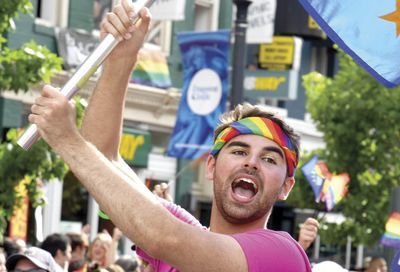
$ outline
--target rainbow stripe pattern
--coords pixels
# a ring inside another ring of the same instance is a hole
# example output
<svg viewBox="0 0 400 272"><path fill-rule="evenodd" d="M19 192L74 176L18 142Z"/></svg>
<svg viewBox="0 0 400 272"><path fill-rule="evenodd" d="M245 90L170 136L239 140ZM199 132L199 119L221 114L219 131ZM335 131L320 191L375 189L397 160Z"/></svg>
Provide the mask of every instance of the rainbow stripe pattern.
<svg viewBox="0 0 400 272"><path fill-rule="evenodd" d="M242 135L249 134L262 136L271 140L278 144L283 150L285 155L288 169L288 174L290 177L294 175L294 172L298 162L298 159L295 151L294 146L290 139L284 132L279 125L269 119L260 117L248 117L235 122L221 132L216 138L212 149L210 153L211 155L216 156L223 146L233 138Z"/></svg>
<svg viewBox="0 0 400 272"><path fill-rule="evenodd" d="M153 87L166 89L171 87L172 85L166 58L163 53L155 50L142 49L139 51L138 60L136 66L132 74L130 82L149 86Z"/></svg>
<svg viewBox="0 0 400 272"><path fill-rule="evenodd" d="M389 247L400 248L400 212L393 212L390 216L385 226L385 232L383 236L381 238L381 244L382 244Z"/></svg>

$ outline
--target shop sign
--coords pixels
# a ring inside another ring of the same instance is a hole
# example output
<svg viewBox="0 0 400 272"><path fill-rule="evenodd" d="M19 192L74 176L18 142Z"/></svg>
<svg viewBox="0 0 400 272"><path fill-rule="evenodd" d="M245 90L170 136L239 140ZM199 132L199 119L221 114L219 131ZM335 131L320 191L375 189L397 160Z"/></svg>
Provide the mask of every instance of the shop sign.
<svg viewBox="0 0 400 272"><path fill-rule="evenodd" d="M266 44L260 44L259 57L259 63L260 67L264 69L279 70L290 70L293 66L295 47L294 37L274 36L272 43Z"/></svg>
<svg viewBox="0 0 400 272"><path fill-rule="evenodd" d="M17 203L20 205L15 205L14 209L13 214L10 220L10 237L14 239L21 239L25 241L27 238L28 222L29 200L27 192L26 185L29 182L26 178L20 182L15 188L15 193L18 198L22 198L20 203Z"/></svg>
<svg viewBox="0 0 400 272"><path fill-rule="evenodd" d="M252 71L248 70L245 72L244 87L244 93L245 97L250 98L255 98L262 97L279 99L286 100L292 100L296 99L297 95L298 81L298 71L293 70L285 71L270 71L260 70Z"/></svg>
<svg viewBox="0 0 400 272"><path fill-rule="evenodd" d="M147 167L148 161L148 156L150 152L151 148L151 135L149 132L132 129L128 128L124 128L119 150L121 156L128 164L132 166L143 167Z"/></svg>

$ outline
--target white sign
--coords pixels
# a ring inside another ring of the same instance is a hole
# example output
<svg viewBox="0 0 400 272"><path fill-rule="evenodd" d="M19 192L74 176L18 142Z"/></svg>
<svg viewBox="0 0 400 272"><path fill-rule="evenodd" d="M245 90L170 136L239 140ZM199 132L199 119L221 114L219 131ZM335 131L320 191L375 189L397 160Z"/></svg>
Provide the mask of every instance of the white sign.
<svg viewBox="0 0 400 272"><path fill-rule="evenodd" d="M195 74L191 81L188 89L187 98L187 103L192 112L198 115L207 115L213 112L219 105L221 100L222 94L222 83L220 78L216 72L210 69L202 69Z"/></svg>
<svg viewBox="0 0 400 272"><path fill-rule="evenodd" d="M185 18L185 6L186 0L158 0L151 6L150 10L152 15L153 20L171 20L175 21L184 20Z"/></svg>
<svg viewBox="0 0 400 272"><path fill-rule="evenodd" d="M246 40L248 44L271 43L274 32L274 25L276 10L276 0L254 0L250 6L249 6L247 19L248 23L248 27L246 35Z"/></svg>

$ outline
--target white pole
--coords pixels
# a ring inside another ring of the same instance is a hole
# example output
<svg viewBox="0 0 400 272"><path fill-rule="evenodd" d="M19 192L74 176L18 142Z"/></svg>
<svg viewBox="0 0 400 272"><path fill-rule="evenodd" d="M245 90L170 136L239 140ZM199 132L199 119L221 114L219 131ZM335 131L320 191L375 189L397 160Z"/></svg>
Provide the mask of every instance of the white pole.
<svg viewBox="0 0 400 272"><path fill-rule="evenodd" d="M356 268L362 268L363 266L363 256L364 246L361 244L357 246L357 253Z"/></svg>
<svg viewBox="0 0 400 272"><path fill-rule="evenodd" d="M313 255L314 262L317 262L319 258L320 244L320 235L317 235L317 236L314 242Z"/></svg>
<svg viewBox="0 0 400 272"><path fill-rule="evenodd" d="M346 269L350 269L351 261L351 251L352 239L350 235L347 236L346 250L345 267Z"/></svg>

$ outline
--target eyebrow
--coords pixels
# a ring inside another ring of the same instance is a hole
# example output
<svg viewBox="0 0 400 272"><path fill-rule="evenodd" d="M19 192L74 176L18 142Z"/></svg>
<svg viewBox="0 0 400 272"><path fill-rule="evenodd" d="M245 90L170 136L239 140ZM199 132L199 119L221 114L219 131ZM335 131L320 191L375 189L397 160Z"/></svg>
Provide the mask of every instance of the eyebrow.
<svg viewBox="0 0 400 272"><path fill-rule="evenodd" d="M280 155L283 159L285 158L281 149L277 147L273 146L268 146L263 148L263 150L267 152L274 152ZM226 146L227 148L232 147L238 146L239 147L250 148L250 145L246 143L239 141L232 141Z"/></svg>

